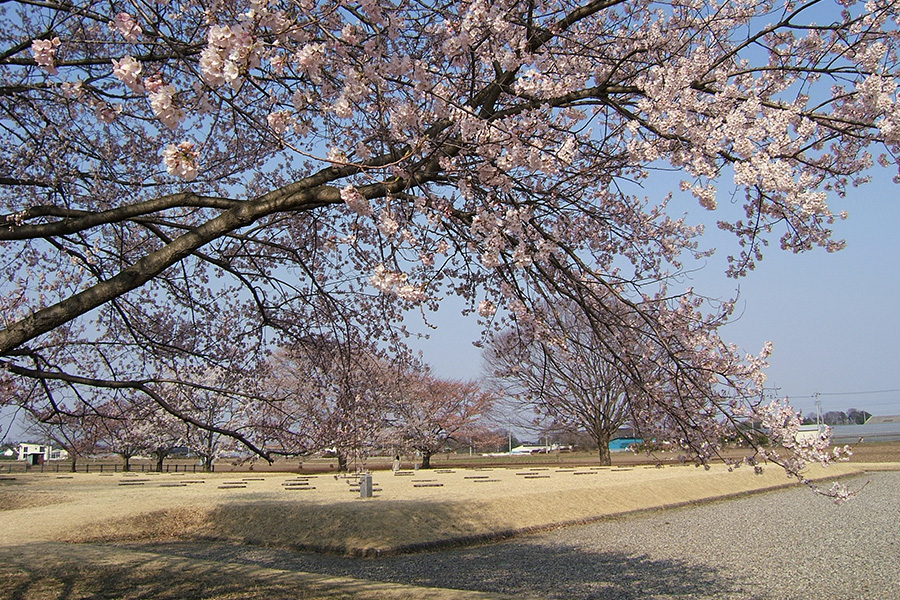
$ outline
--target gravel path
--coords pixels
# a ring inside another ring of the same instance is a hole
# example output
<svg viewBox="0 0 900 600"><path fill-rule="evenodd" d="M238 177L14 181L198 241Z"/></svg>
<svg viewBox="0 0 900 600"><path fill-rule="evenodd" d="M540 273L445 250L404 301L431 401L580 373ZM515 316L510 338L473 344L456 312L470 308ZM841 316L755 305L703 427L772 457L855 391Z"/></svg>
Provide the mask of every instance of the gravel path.
<svg viewBox="0 0 900 600"><path fill-rule="evenodd" d="M572 527L475 548L375 559L353 559L257 548L202 544L178 544L152 547L153 551L292 570L419 585L517 594L524 597L635 600L651 599L800 600L900 600L900 472L885 472L848 481L852 488L868 484L858 498L839 507L801 487L687 508L657 511L579 527Z"/></svg>

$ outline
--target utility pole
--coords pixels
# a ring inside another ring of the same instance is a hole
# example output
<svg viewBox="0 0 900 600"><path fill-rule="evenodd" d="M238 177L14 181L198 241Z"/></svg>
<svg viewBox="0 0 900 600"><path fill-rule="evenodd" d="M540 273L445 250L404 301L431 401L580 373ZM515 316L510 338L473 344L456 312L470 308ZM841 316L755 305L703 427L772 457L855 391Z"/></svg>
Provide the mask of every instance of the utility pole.
<svg viewBox="0 0 900 600"><path fill-rule="evenodd" d="M820 434L824 432L824 426L822 416L822 409L820 397L820 393L816 392L814 395L816 405L817 415L817 427Z"/></svg>

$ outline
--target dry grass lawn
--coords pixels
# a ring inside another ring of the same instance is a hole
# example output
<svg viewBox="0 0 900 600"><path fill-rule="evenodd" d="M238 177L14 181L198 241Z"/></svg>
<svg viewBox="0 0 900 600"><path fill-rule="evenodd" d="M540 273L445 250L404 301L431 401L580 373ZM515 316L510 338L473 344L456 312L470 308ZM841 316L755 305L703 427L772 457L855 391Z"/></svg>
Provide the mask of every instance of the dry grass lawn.
<svg viewBox="0 0 900 600"><path fill-rule="evenodd" d="M582 522L617 514L720 497L791 484L779 468L769 468L762 476L742 468L730 473L721 465L706 471L691 466L637 467L627 468L549 467L422 471L396 476L388 471L375 472L376 497L362 501L352 487L355 479L324 474L306 478L285 474L128 475L120 474L23 475L0 483L0 521L0 544L8 546L38 541L96 542L147 540L202 539L372 555L499 536L561 524ZM828 479L861 472L860 464L846 463L812 471L812 477Z"/></svg>
<svg viewBox="0 0 900 600"><path fill-rule="evenodd" d="M497 598L501 597L341 579L170 557L101 545L96 542L210 540L298 549L312 549L369 556L485 540L570 523L586 522L618 514L712 499L794 484L775 466L760 476L745 468L729 473L720 465L706 471L690 466L635 466L610 468L557 466L421 471L395 476L389 471L374 472L376 497L363 500L352 488L353 479L324 474L304 478L286 473L170 474L28 474L0 479L0 599L148 598L208 598L218 600L245 598ZM809 475L826 481L876 468L900 468L900 464L843 463L826 469L814 468Z"/></svg>

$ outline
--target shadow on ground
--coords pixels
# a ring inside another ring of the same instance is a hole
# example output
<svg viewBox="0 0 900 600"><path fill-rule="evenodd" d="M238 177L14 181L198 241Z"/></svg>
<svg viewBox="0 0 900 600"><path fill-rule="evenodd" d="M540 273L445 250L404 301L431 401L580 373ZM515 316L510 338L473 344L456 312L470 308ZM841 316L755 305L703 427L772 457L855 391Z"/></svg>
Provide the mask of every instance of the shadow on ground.
<svg viewBox="0 0 900 600"><path fill-rule="evenodd" d="M722 598L739 591L746 594L740 583L711 568L683 561L650 559L645 556L613 552L587 552L582 548L547 548L516 541L448 551L370 559L349 558L237 545L184 543L139 547L157 553L195 558L230 564L249 564L272 569L404 584L426 587L489 592L520 598L563 598L573 600L627 600L697 598Z"/></svg>
<svg viewBox="0 0 900 600"><path fill-rule="evenodd" d="M530 504L544 502L527 497L506 510L502 502L472 500L468 502L401 500L380 500L376 502L321 504L258 500L205 507L199 506L175 507L148 512L117 520L108 519L88 524L60 541L84 543L108 543L180 541L221 542L273 547L296 551L313 551L341 555L368 556L416 552L484 543L561 525L553 522L544 505L535 510ZM586 522L597 519L588 508L592 505L584 500L577 507L583 512L567 524ZM578 500L578 491L568 495Z"/></svg>
<svg viewBox="0 0 900 600"><path fill-rule="evenodd" d="M613 552L592 553L572 548L550 549L511 543L445 552L372 559L345 558L229 544L192 542L149 545L38 544L0 549L0 600L152 599L243 600L336 600L429 600L563 598L574 600L618 600L723 598L740 587L712 569L680 561L656 560Z"/></svg>
<svg viewBox="0 0 900 600"><path fill-rule="evenodd" d="M77 600L88 599L144 600L465 600L510 600L509 596L427 588L268 568L251 564L201 559L102 545L43 543L0 548L0 600Z"/></svg>

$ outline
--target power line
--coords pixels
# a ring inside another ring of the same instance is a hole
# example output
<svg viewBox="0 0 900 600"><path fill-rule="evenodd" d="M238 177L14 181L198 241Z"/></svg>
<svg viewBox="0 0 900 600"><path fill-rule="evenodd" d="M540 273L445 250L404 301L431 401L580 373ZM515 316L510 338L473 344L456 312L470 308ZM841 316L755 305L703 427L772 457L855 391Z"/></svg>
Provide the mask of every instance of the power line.
<svg viewBox="0 0 900 600"><path fill-rule="evenodd" d="M790 395L791 398L815 398L819 396L837 396L860 395L867 395L887 393L893 393L900 392L900 388L894 389L862 391L842 392L822 392L810 395L804 395L800 396L796 395Z"/></svg>
<svg viewBox="0 0 900 600"><path fill-rule="evenodd" d="M844 392L822 393L819 395L828 396L856 395L867 395L872 394L891 393L900 392L900 388L896 389L878 390L867 391L851 392Z"/></svg>

